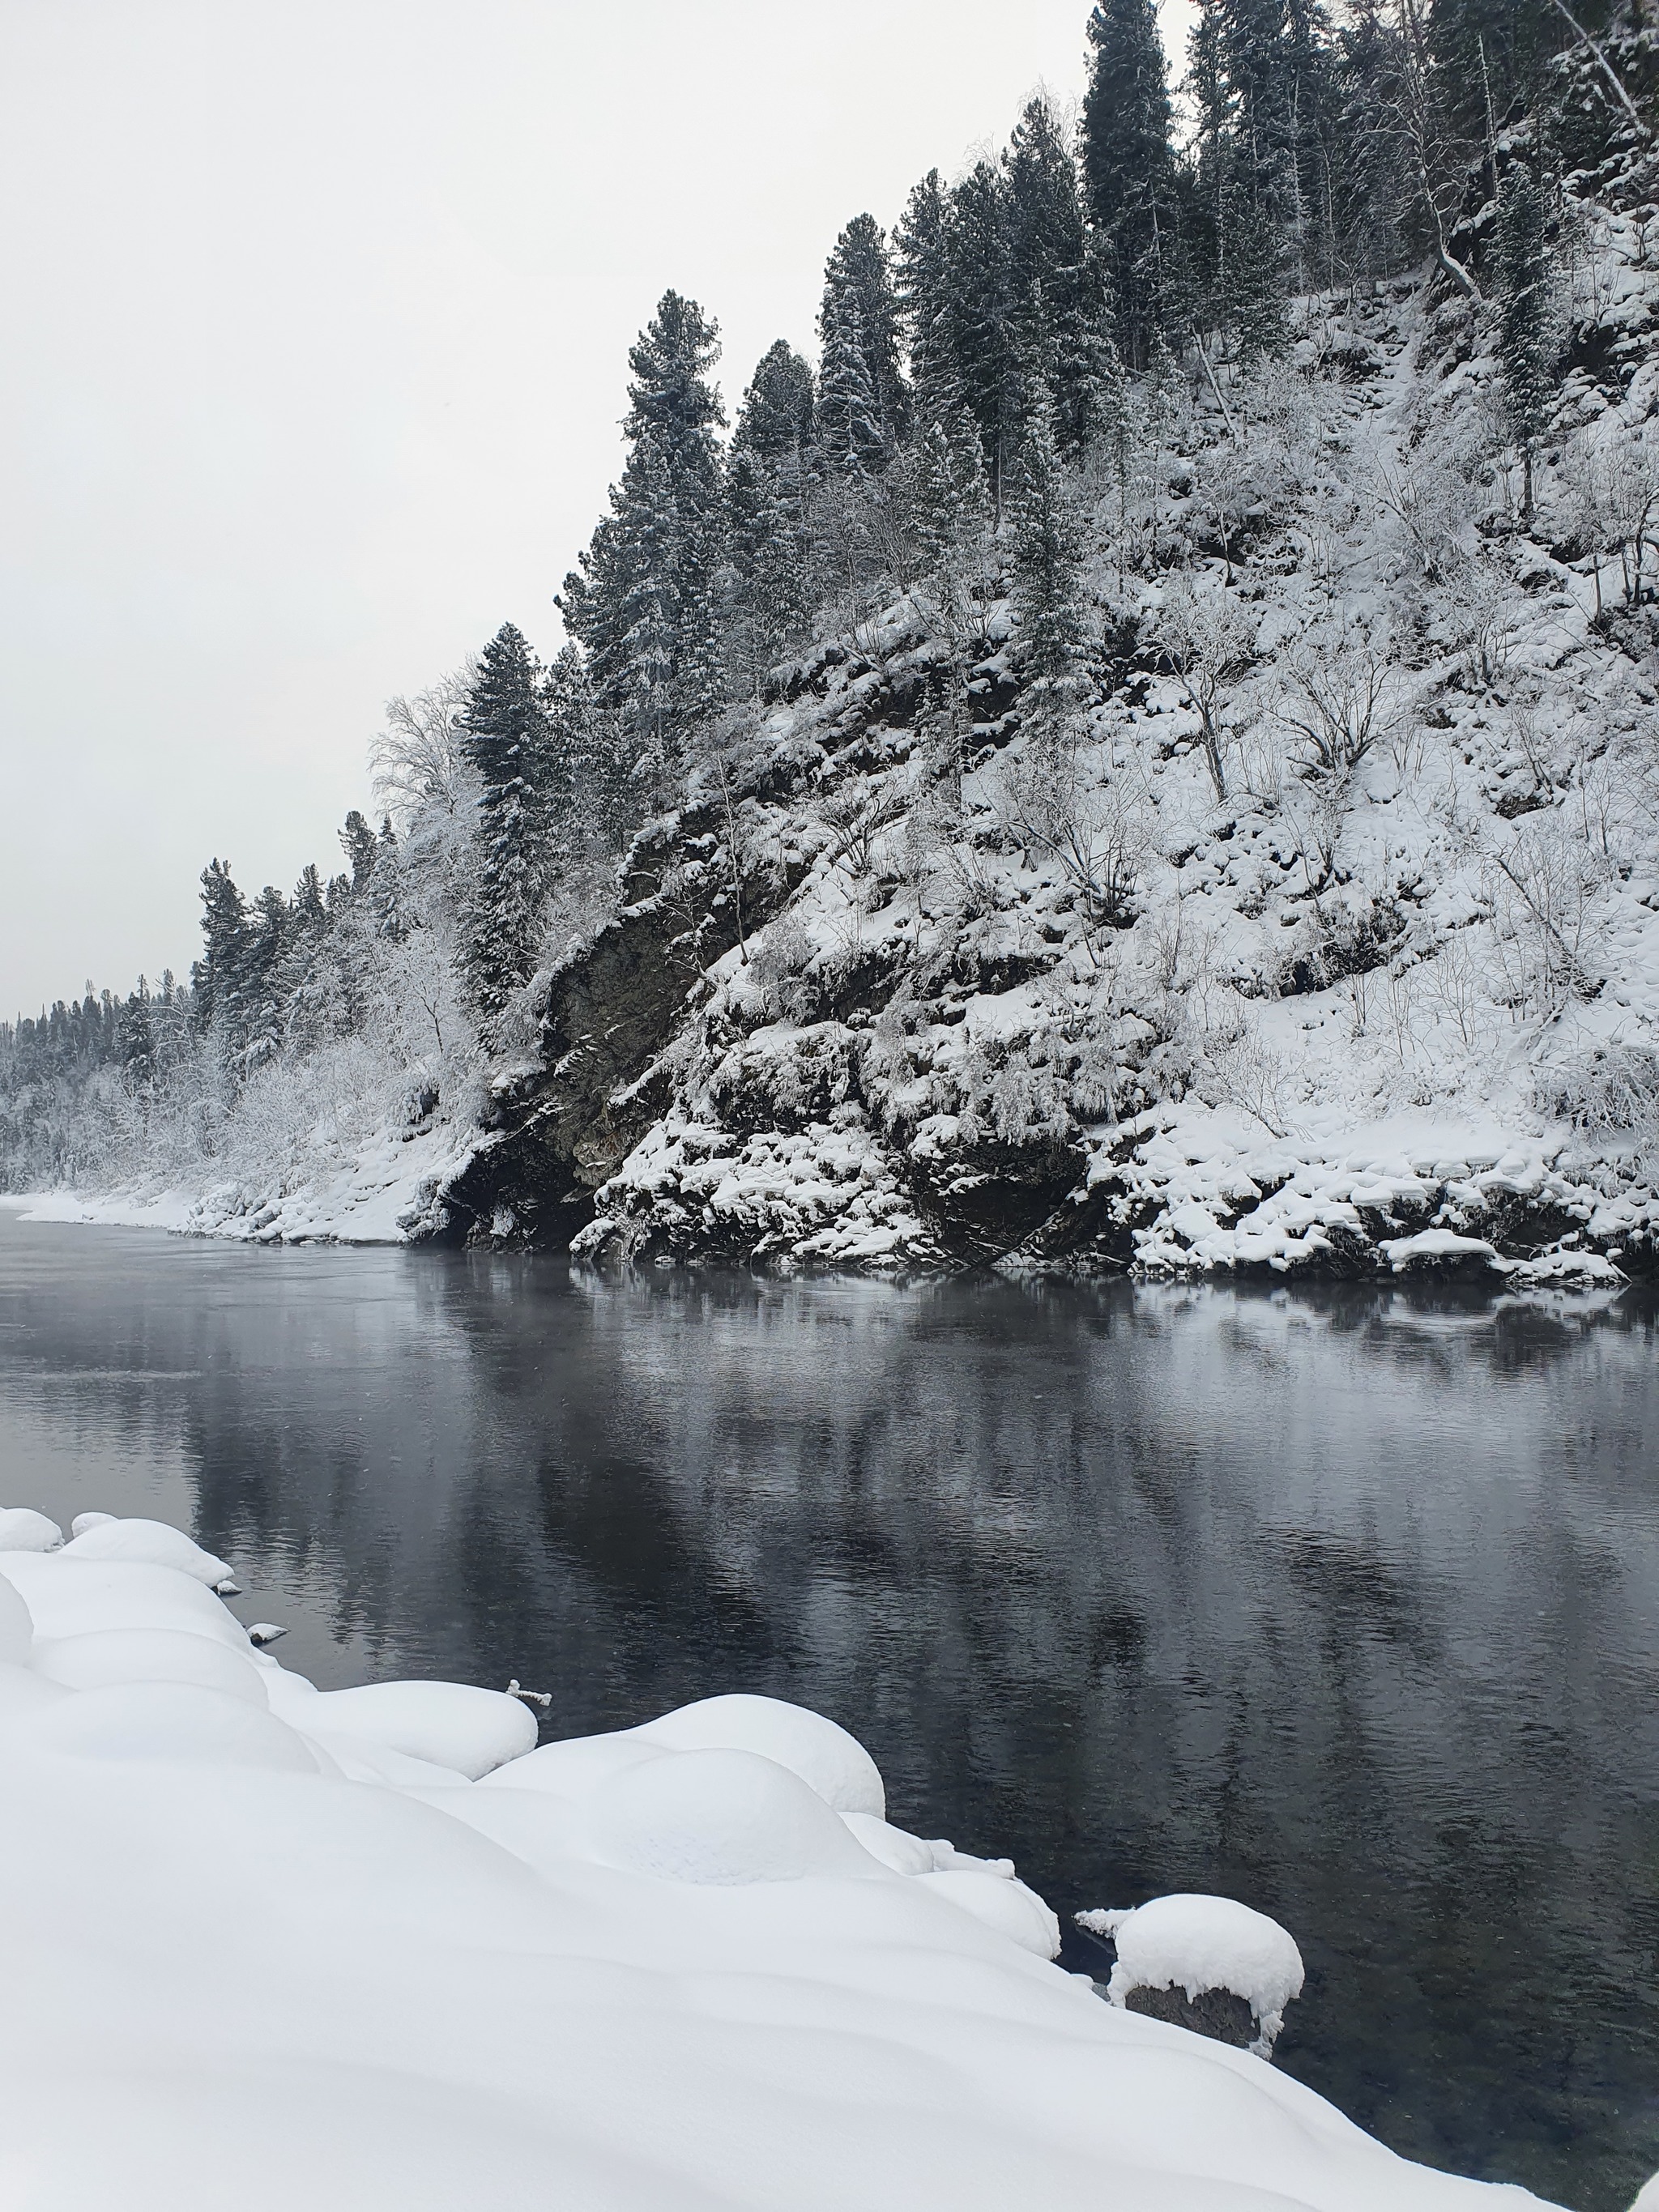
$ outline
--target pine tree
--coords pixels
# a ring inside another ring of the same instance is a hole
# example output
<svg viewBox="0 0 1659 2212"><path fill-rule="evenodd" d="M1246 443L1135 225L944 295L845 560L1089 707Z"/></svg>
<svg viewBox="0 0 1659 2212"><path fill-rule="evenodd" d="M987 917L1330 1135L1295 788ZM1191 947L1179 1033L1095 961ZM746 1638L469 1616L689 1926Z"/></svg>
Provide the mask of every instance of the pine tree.
<svg viewBox="0 0 1659 2212"><path fill-rule="evenodd" d="M981 160L951 193L946 204L945 235L948 309L953 353L963 400L979 426L994 508L1000 509L1004 477L1019 445L1022 383L1006 180L999 167Z"/></svg>
<svg viewBox="0 0 1659 2212"><path fill-rule="evenodd" d="M757 365L743 399L733 434L732 447L776 465L799 461L811 442L815 401L814 383L811 365L783 339L775 340Z"/></svg>
<svg viewBox="0 0 1659 2212"><path fill-rule="evenodd" d="M229 864L215 858L202 875L204 954L191 967L193 1014L199 1031L217 1035L228 1050L239 1049L243 1040L243 991L249 951L250 929L246 900L232 878Z"/></svg>
<svg viewBox="0 0 1659 2212"><path fill-rule="evenodd" d="M1081 525L1063 474L1050 409L1040 401L1029 418L1009 505L1014 604L1019 623L1028 726L1042 736L1055 733L1080 698L1084 623L1081 586L1084 544Z"/></svg>
<svg viewBox="0 0 1659 2212"><path fill-rule="evenodd" d="M1155 334L1167 316L1168 255L1174 218L1174 158L1171 139L1172 111L1155 0L1100 0L1089 21L1088 35L1094 54L1084 112L1084 167L1091 212L1106 252L1117 310L1117 342L1124 361L1134 370L1146 369L1152 358Z"/></svg>
<svg viewBox="0 0 1659 2212"><path fill-rule="evenodd" d="M734 694L759 691L769 670L791 649L805 641L811 618L811 544L808 509L814 393L812 370L784 341L779 340L759 362L739 412L726 468L726 542L732 572L725 628Z"/></svg>
<svg viewBox="0 0 1659 2212"><path fill-rule="evenodd" d="M1522 521L1529 524L1534 512L1534 464L1536 442L1547 428L1556 393L1555 373L1559 350L1559 329L1553 294L1551 258L1543 198L1525 161L1511 161L1501 181L1496 262L1498 318L1498 348L1508 424L1523 464Z"/></svg>
<svg viewBox="0 0 1659 2212"><path fill-rule="evenodd" d="M590 677L602 706L619 715L635 741L636 757L670 761L681 750L685 732L719 704L721 672L714 623L716 582L724 556L721 465L713 431L725 422L719 398L706 376L718 353L718 331L694 302L670 291L630 353L629 410L623 426L632 444L622 479L611 491L611 509L556 600L568 626L586 650Z"/></svg>
<svg viewBox="0 0 1659 2212"><path fill-rule="evenodd" d="M267 884L252 902L240 993L240 1067L246 1073L280 1055L286 1031L285 955L290 933L291 916L288 902L277 887Z"/></svg>
<svg viewBox="0 0 1659 2212"><path fill-rule="evenodd" d="M348 813L338 839L348 863L351 893L355 896L363 896L374 866L376 854L376 837L360 811L354 808Z"/></svg>
<svg viewBox="0 0 1659 2212"><path fill-rule="evenodd" d="M537 840L532 777L546 744L539 669L522 634L508 622L484 649L467 704L462 732L468 759L478 779L480 793L473 874L462 928L459 959L462 976L487 1037L511 998L534 973L541 938L544 887Z"/></svg>
<svg viewBox="0 0 1659 2212"><path fill-rule="evenodd" d="M896 231L897 258L896 303L907 348L916 417L920 425L941 422L963 401L963 388L956 352L946 196L938 170L933 170L914 188Z"/></svg>

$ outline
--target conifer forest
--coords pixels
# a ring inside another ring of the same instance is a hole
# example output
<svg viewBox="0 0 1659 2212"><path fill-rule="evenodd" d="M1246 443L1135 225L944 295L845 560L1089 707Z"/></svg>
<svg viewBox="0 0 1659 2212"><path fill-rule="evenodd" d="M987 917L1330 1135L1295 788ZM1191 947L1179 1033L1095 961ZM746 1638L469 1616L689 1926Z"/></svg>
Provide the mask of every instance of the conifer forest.
<svg viewBox="0 0 1659 2212"><path fill-rule="evenodd" d="M824 265L816 361L780 339L754 366L721 362L717 302L664 294L626 359L626 460L587 544L547 587L545 637L505 624L459 669L406 672L372 752L372 794L290 890L238 882L232 857L209 856L191 969L72 997L0 1030L0 1188L173 1197L192 1227L258 1238L388 1236L569 1248L586 1257L903 1270L983 1264L1352 1274L1438 1268L1530 1282L1613 1280L1659 1261L1659 8L1634 0L1201 0L1187 53L1166 59L1153 0L1103 0L1079 26L1088 74L1076 112L1034 97L998 155L919 179L892 228L852 211Z"/></svg>

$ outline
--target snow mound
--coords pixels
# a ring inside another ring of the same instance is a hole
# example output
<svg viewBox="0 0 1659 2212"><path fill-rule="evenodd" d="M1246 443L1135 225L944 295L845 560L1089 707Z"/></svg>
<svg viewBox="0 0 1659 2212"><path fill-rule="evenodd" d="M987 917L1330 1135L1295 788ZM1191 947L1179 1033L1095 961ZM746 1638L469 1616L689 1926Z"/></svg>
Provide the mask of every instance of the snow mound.
<svg viewBox="0 0 1659 2212"><path fill-rule="evenodd" d="M475 1779L532 1749L536 1743L537 1722L520 1701L502 1692L441 1680L380 1683L334 1692L317 1692L301 1677L276 1670L288 1697L283 1717L307 1730L362 1741Z"/></svg>
<svg viewBox="0 0 1659 2212"><path fill-rule="evenodd" d="M916 1877L927 1888L1037 1956L1046 1960L1056 1959L1061 1948L1059 1919L1036 1893L1014 1877L973 1869L948 1869L927 1873Z"/></svg>
<svg viewBox="0 0 1659 2212"><path fill-rule="evenodd" d="M118 1516L102 1511L90 1510L75 1516L71 1523L71 1535L77 1538L93 1528L113 1522Z"/></svg>
<svg viewBox="0 0 1659 2212"><path fill-rule="evenodd" d="M483 1778L484 1785L547 1793L571 1804L580 1804L613 1776L637 1765L671 1755L666 1747L647 1741L639 1731L624 1731L596 1736L553 1741L511 1761Z"/></svg>
<svg viewBox="0 0 1659 2212"><path fill-rule="evenodd" d="M1304 1970L1299 1950L1287 1931L1268 1917L1231 1899L1204 1894L1178 1893L1158 1899L1132 1911L1093 1911L1077 1915L1079 1925L1114 1940L1117 1956L1107 1991L1112 2003L1122 2006L1133 1990L1182 1988L1190 2000L1208 1990L1228 1990L1249 2003L1261 2031L1255 2049L1265 2057L1282 2027L1284 2007L1302 1991Z"/></svg>
<svg viewBox="0 0 1659 2212"><path fill-rule="evenodd" d="M0 1575L21 1594L33 1618L36 1634L49 1639L115 1628L171 1629L206 1637L243 1653L249 1650L246 1632L207 1587L173 1569L127 1562L97 1562L71 1557L68 1547L52 1554L0 1551Z"/></svg>
<svg viewBox="0 0 1659 2212"><path fill-rule="evenodd" d="M586 1831L592 1854L604 1864L665 1881L719 1886L797 1881L811 1875L873 1875L876 1867L825 1802L798 1776L769 1758L742 1749L695 1749L633 1765L615 1775L595 1791L587 1806Z"/></svg>
<svg viewBox="0 0 1659 2212"><path fill-rule="evenodd" d="M884 1791L878 1769L861 1744L833 1721L786 1701L750 1694L729 1694L702 1699L645 1725L635 1733L642 1740L670 1750L730 1749L753 1752L790 1770L836 1811L884 1817Z"/></svg>
<svg viewBox="0 0 1659 2212"><path fill-rule="evenodd" d="M65 1555L80 1560L144 1565L167 1568L190 1576L213 1590L233 1578L228 1565L206 1552L180 1530L150 1519L104 1517L86 1528L83 1516L76 1522L76 1534L64 1548Z"/></svg>
<svg viewBox="0 0 1659 2212"><path fill-rule="evenodd" d="M274 1772L315 1775L326 1771L325 1757L275 1716L223 1691L183 1682L125 1682L88 1690L65 1698L25 1724L36 1747L82 1759L257 1768Z"/></svg>
<svg viewBox="0 0 1659 2212"><path fill-rule="evenodd" d="M35 1645L32 1663L42 1676L70 1690L83 1691L131 1683L176 1683L222 1692L265 1711L270 1706L261 1670L231 1648L202 1636L174 1629L139 1629L96 1631L40 1640Z"/></svg>
<svg viewBox="0 0 1659 2212"><path fill-rule="evenodd" d="M0 1509L0 1551L47 1552L64 1546L62 1529L45 1515L29 1508Z"/></svg>

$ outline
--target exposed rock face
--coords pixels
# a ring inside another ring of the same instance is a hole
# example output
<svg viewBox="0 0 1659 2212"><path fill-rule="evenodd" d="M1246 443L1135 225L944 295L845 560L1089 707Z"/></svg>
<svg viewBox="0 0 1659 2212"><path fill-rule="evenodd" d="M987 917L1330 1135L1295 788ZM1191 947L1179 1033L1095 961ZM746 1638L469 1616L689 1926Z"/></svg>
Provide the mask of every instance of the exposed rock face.
<svg viewBox="0 0 1659 2212"><path fill-rule="evenodd" d="M1224 1990L1203 1990L1193 1999L1181 1988L1153 1989L1142 1987L1132 1990L1125 2000L1125 2008L1237 2047L1249 2048L1255 2040L1259 2032L1255 2016L1247 2000Z"/></svg>

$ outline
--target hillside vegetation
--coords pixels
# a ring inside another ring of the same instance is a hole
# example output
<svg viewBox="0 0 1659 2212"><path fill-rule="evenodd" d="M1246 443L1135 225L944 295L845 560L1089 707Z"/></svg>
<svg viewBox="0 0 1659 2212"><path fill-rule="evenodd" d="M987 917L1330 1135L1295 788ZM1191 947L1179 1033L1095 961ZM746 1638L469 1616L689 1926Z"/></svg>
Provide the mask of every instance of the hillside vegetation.
<svg viewBox="0 0 1659 2212"><path fill-rule="evenodd" d="M465 670L393 706L374 758L383 827L347 823L347 872L246 902L220 862L204 875L204 951L188 986L81 1000L0 1035L0 1146L9 1185L173 1194L176 1218L246 1236L441 1235L574 1247L589 1256L896 1268L1002 1263L1478 1274L1521 1284L1610 1282L1654 1268L1659 1164L1659 361L1655 336L1659 34L1646 8L1402 2L1397 9L1205 0L1185 81L1194 129L1178 151L1151 0L1106 0L1089 21L1092 76L1079 130L1033 100L1000 159L919 185L892 239L860 216L828 263L816 367L780 341L757 368L727 439L708 316L671 292L630 354L629 457L606 516L557 599L569 641L545 668L510 624Z"/></svg>

